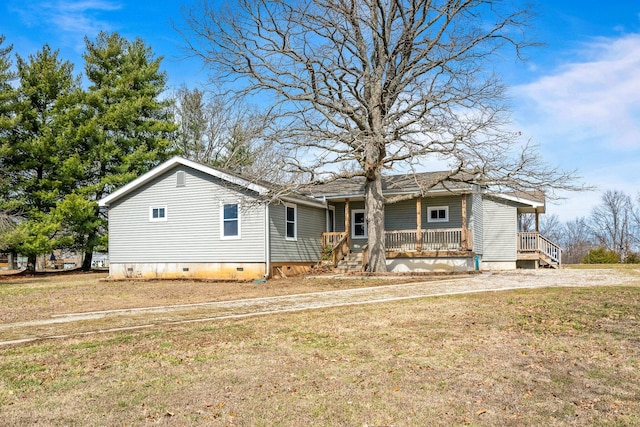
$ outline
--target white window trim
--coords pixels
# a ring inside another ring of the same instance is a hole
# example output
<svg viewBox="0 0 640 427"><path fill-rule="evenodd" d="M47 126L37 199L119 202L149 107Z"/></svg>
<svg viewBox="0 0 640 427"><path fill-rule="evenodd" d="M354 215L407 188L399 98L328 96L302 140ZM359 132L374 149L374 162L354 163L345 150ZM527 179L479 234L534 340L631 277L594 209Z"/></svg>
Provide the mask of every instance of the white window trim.
<svg viewBox="0 0 640 427"><path fill-rule="evenodd" d="M449 207L447 206L434 206L432 207L428 207L427 210L427 222L432 223L438 223L449 222ZM442 218L432 219L431 216L431 212L434 211L439 211L444 209L445 213L445 218L440 219Z"/></svg>
<svg viewBox="0 0 640 427"><path fill-rule="evenodd" d="M297 204L285 203L285 239L291 241L297 241ZM287 234L287 226L289 222L287 218L287 208L293 208L294 210L294 222L293 220L294 228L294 236L290 238Z"/></svg>
<svg viewBox="0 0 640 427"><path fill-rule="evenodd" d="M366 217L366 213L365 209L352 209L351 212L351 235L353 239L367 239L368 237L368 222ZM355 214L358 213L364 213L364 235L356 235L355 232L355 225L356 227L355 218Z"/></svg>
<svg viewBox="0 0 640 427"><path fill-rule="evenodd" d="M326 215L326 232L335 231L336 227L336 223L335 218L336 220L335 211L335 206L329 204L328 209ZM330 212L334 213L333 214L333 222L332 224L331 217Z"/></svg>
<svg viewBox="0 0 640 427"><path fill-rule="evenodd" d="M237 240L241 239L241 206L239 202L220 202L220 240ZM233 204L237 205L237 216L238 230L238 234L234 236L225 236L224 231L224 224L225 220L224 215L224 206L227 205L233 205Z"/></svg>
<svg viewBox="0 0 640 427"><path fill-rule="evenodd" d="M167 221L168 215L168 210L166 205L153 205L155 206L150 206L149 211L149 221L152 222L163 222ZM160 218L154 218L153 215L153 210L156 209L164 209L164 217Z"/></svg>

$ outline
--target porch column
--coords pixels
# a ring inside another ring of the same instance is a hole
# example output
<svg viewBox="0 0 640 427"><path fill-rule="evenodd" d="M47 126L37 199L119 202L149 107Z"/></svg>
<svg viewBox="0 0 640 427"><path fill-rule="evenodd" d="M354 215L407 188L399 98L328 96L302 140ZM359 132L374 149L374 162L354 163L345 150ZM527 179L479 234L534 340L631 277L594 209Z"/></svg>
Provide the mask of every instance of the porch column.
<svg viewBox="0 0 640 427"><path fill-rule="evenodd" d="M468 234L467 227L467 203L466 194L462 194L461 201L461 247L462 250L465 251L468 249L467 234Z"/></svg>
<svg viewBox="0 0 640 427"><path fill-rule="evenodd" d="M422 230L421 226L422 220L422 214L421 197L416 198L416 234L417 232L416 239L416 248L417 252L422 252Z"/></svg>
<svg viewBox="0 0 640 427"><path fill-rule="evenodd" d="M350 201L349 199L345 199L345 231L347 234L347 244L350 249L351 245L351 239L350 226L351 222L350 215Z"/></svg>
<svg viewBox="0 0 640 427"><path fill-rule="evenodd" d="M539 213L537 209L536 208L535 215L535 232L538 233L539 231Z"/></svg>

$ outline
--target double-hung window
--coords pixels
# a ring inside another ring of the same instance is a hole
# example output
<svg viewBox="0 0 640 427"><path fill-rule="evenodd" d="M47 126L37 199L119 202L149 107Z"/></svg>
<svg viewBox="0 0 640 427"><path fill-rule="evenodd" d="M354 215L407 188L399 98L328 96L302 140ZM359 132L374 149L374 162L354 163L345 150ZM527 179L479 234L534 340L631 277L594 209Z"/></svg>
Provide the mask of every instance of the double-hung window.
<svg viewBox="0 0 640 427"><path fill-rule="evenodd" d="M165 206L151 206L149 212L149 220L152 222L167 221L167 207Z"/></svg>
<svg viewBox="0 0 640 427"><path fill-rule="evenodd" d="M438 206L436 207L428 207L427 212L427 218L428 222L449 222L449 211L448 206Z"/></svg>
<svg viewBox="0 0 640 427"><path fill-rule="evenodd" d="M227 203L221 205L221 239L240 239L240 214L239 205L236 203L225 204Z"/></svg>
<svg viewBox="0 0 640 427"><path fill-rule="evenodd" d="M297 240L297 206L294 204L285 204L285 216L286 240Z"/></svg>
<svg viewBox="0 0 640 427"><path fill-rule="evenodd" d="M368 238L367 225L366 215L364 209L353 209L352 212L352 238Z"/></svg>

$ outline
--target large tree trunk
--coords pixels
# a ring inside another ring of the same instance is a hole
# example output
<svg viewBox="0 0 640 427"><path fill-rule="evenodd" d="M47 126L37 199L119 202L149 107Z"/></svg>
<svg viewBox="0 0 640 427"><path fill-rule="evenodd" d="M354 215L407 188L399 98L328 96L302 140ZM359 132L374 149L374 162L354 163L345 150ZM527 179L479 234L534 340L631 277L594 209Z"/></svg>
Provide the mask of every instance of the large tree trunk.
<svg viewBox="0 0 640 427"><path fill-rule="evenodd" d="M93 245L89 245L91 246L87 247L84 253L84 257L81 269L83 271L90 271L92 268L92 263L93 249L94 249Z"/></svg>
<svg viewBox="0 0 640 427"><path fill-rule="evenodd" d="M367 271L372 272L386 272L385 240L384 225L384 201L382 191L382 178L379 169L371 178L367 177L365 184L365 202L366 214L368 225L368 264Z"/></svg>
<svg viewBox="0 0 640 427"><path fill-rule="evenodd" d="M27 266L27 270L30 272L35 272L36 270L37 260L37 256L35 255L29 255L28 257Z"/></svg>

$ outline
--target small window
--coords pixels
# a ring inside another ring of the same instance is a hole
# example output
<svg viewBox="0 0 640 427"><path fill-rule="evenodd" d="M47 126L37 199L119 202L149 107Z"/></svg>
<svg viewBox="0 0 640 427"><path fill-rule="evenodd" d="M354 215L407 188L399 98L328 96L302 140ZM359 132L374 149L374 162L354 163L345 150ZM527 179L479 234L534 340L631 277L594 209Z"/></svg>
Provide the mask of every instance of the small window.
<svg viewBox="0 0 640 427"><path fill-rule="evenodd" d="M151 221L166 221L167 219L167 210L166 206L152 206L151 208L150 206L149 219Z"/></svg>
<svg viewBox="0 0 640 427"><path fill-rule="evenodd" d="M427 212L428 218L427 216L428 222L449 222L448 213L448 206L440 206L438 207L428 207Z"/></svg>
<svg viewBox="0 0 640 427"><path fill-rule="evenodd" d="M186 181L185 172L183 171L178 171L176 175L176 186L178 187L182 187L186 185Z"/></svg>
<svg viewBox="0 0 640 427"><path fill-rule="evenodd" d="M352 238L368 238L367 225L365 210L352 210Z"/></svg>
<svg viewBox="0 0 640 427"><path fill-rule="evenodd" d="M236 239L240 238L240 227L239 206L236 202L235 204L222 204L222 211L221 215L222 219L221 230L221 239Z"/></svg>
<svg viewBox="0 0 640 427"><path fill-rule="evenodd" d="M285 221L286 231L286 240L297 240L297 209L296 205L292 204L285 204L285 213L286 217Z"/></svg>

